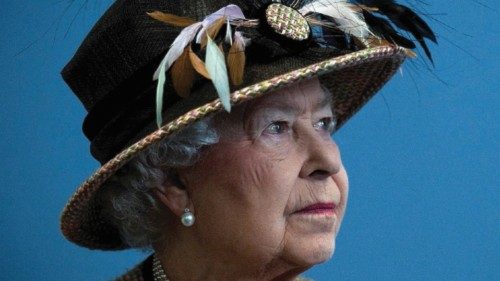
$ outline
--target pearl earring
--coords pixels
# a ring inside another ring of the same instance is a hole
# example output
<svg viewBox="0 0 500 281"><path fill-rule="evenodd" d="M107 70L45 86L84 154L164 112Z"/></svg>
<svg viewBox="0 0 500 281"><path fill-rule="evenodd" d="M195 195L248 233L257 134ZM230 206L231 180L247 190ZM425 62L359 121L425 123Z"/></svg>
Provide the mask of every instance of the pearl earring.
<svg viewBox="0 0 500 281"><path fill-rule="evenodd" d="M181 222L184 226L189 227L193 225L195 221L195 218L193 213L187 208L184 210L184 214L182 214L181 218Z"/></svg>

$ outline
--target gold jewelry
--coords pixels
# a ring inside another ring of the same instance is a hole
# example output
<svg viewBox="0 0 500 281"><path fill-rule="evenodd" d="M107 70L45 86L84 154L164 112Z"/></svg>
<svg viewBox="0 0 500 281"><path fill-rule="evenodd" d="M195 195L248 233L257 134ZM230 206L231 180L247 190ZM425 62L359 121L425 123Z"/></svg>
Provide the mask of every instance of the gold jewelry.
<svg viewBox="0 0 500 281"><path fill-rule="evenodd" d="M153 280L156 281L169 281L159 259L158 259L156 254L154 254L153 261L153 270L152 268L153 274ZM294 280L297 281L312 281L311 279L307 279L299 277L298 277Z"/></svg>
<svg viewBox="0 0 500 281"><path fill-rule="evenodd" d="M154 281L169 281L159 259L158 260L156 253L153 258L153 277Z"/></svg>

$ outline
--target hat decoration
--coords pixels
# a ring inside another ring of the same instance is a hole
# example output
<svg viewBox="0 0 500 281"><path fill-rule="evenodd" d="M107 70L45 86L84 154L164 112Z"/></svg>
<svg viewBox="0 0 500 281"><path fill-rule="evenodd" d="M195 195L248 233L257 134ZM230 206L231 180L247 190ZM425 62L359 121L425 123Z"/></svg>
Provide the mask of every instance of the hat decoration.
<svg viewBox="0 0 500 281"><path fill-rule="evenodd" d="M211 80L225 110L230 112L231 108L230 97L231 85L237 86L243 83L246 57L245 48L251 43L251 39L245 37L245 31L257 31L260 35L276 42L289 52L297 52L302 51L313 45L339 49L339 51L350 52L371 47L393 44L407 48L407 55L413 57L417 55L409 49L416 49L414 42L400 33L400 30L409 32L420 44L429 60L433 62L431 54L425 42L424 37L436 43L436 37L425 21L409 8L397 3L393 0L358 0L351 3L346 0L252 0L245 12L238 5L230 4L207 16L203 21L197 22L192 19L157 11L148 13L151 17L169 25L183 28L156 70L153 79L158 80L156 92L156 121L159 129L162 125L162 112L164 89L167 74L169 70L173 87L178 95L184 98L188 97L197 76ZM204 53L204 61L198 54ZM246 14L252 16L247 19Z"/></svg>

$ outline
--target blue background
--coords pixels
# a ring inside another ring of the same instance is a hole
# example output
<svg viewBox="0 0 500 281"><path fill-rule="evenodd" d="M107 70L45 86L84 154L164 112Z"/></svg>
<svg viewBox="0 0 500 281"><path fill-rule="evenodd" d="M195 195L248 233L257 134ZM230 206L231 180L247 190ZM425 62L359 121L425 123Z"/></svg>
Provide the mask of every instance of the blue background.
<svg viewBox="0 0 500 281"><path fill-rule="evenodd" d="M431 45L437 67L428 70L421 59L406 63L399 74L357 115L335 135L343 153L343 159L350 175L350 198L348 210L338 241L334 259L313 269L306 274L318 281L327 280L500 280L499 132L500 48L499 2L495 0L458 0L454 1L435 1L430 6L420 1L415 7L428 15L427 20L439 36L439 46ZM88 143L80 130L85 110L59 77L59 71L72 55L87 32L111 1L2 0L0 24L1 37L0 50L0 126L1 132L0 163L2 170L0 178L0 270L3 280L109 280L141 260L146 254L138 251L112 252L91 251L68 243L59 232L60 211L74 190L99 164L89 156Z"/></svg>

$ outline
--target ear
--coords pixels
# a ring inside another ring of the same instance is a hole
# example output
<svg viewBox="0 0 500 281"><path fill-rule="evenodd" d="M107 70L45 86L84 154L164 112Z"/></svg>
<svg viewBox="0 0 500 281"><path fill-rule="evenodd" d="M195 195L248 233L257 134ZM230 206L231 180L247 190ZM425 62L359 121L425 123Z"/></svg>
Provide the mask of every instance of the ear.
<svg viewBox="0 0 500 281"><path fill-rule="evenodd" d="M163 186L159 187L154 190L157 197L164 205L172 211L172 213L179 217L183 214L185 209L188 208L193 212L194 212L192 204L190 199L189 194L185 188L181 183L170 179L165 182Z"/></svg>

